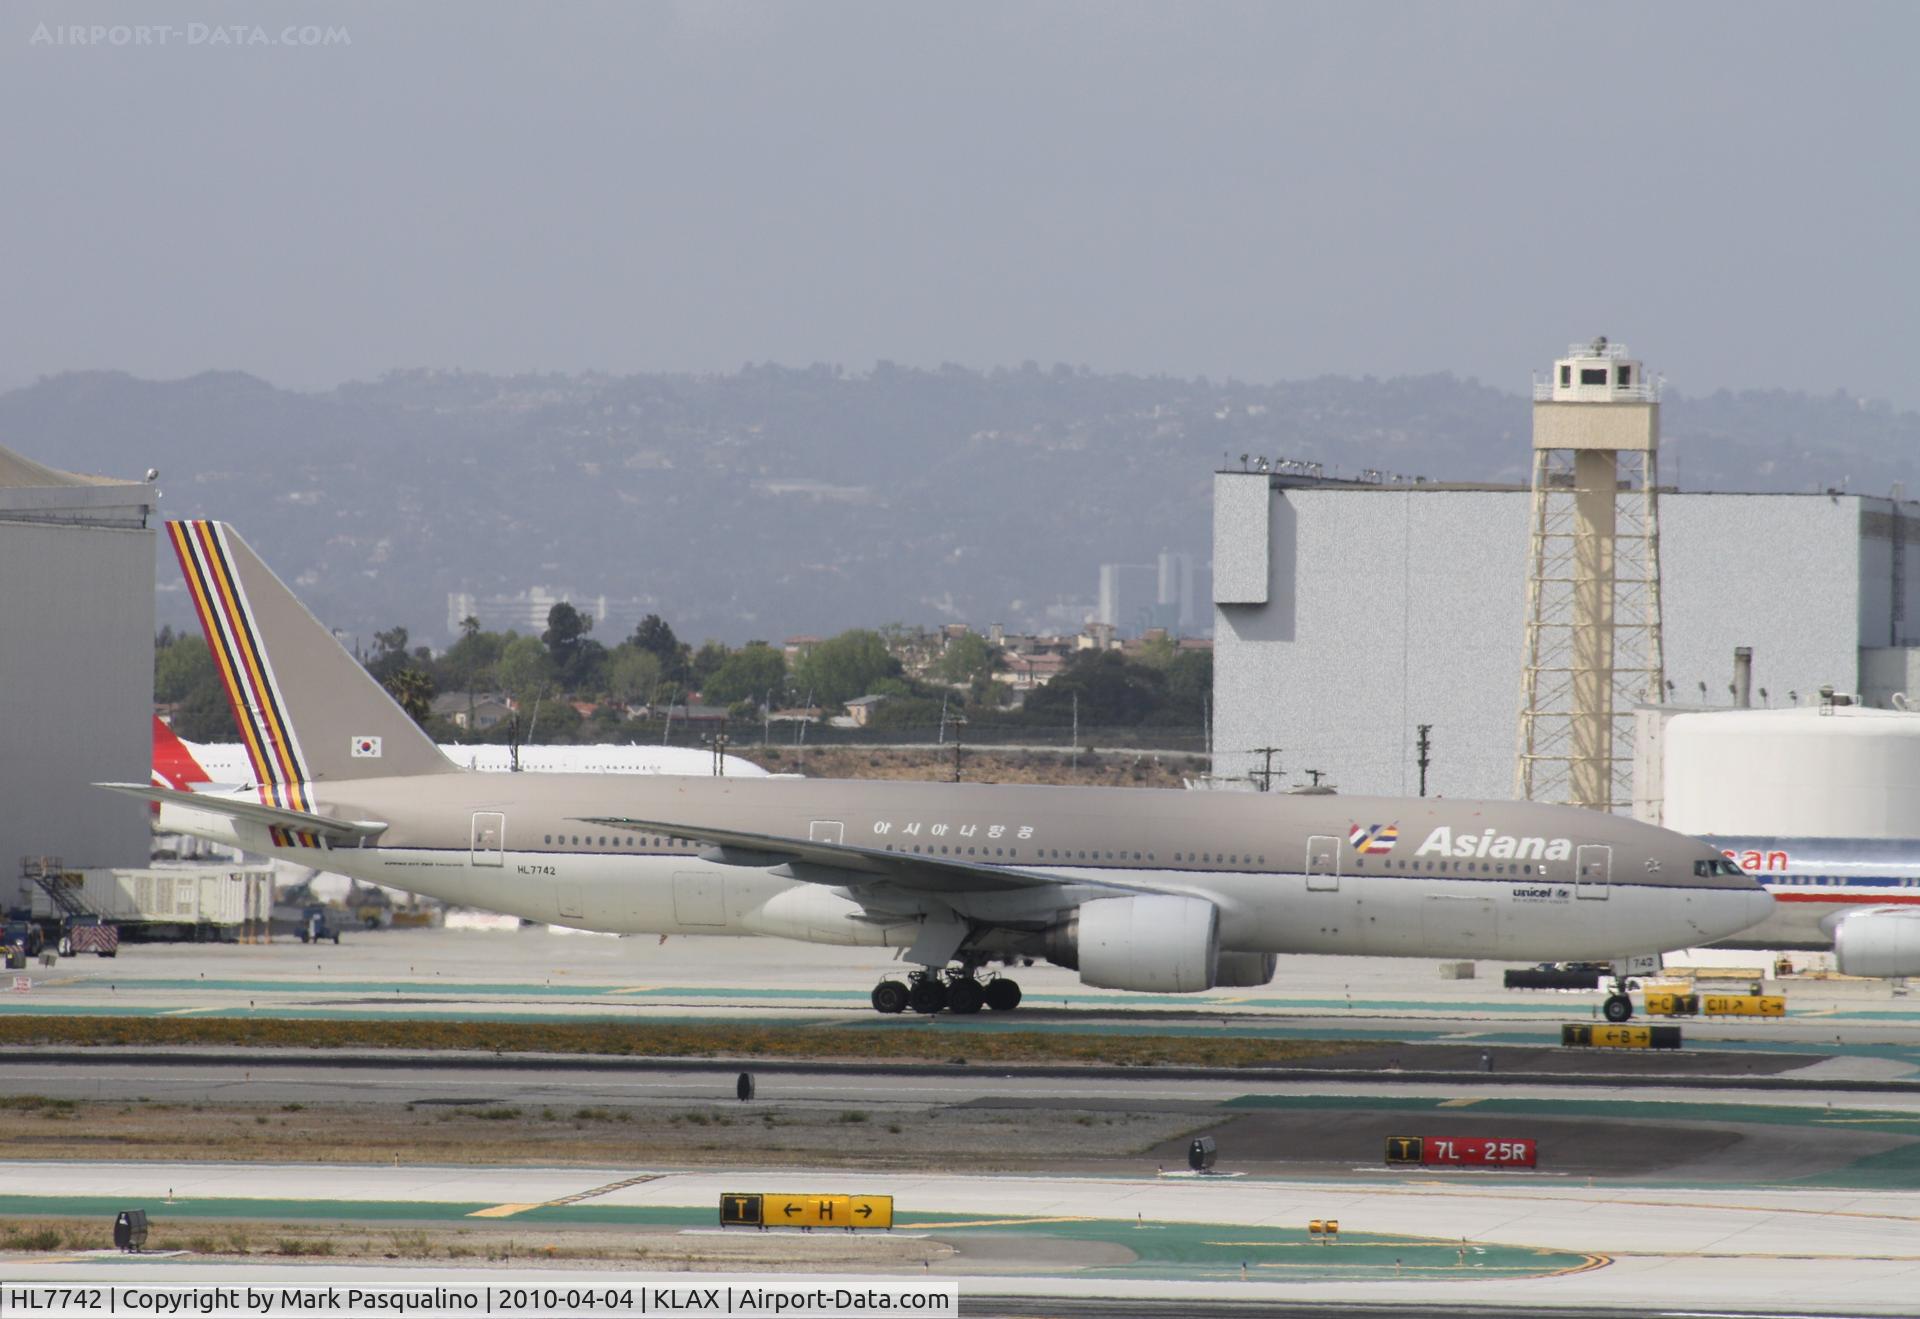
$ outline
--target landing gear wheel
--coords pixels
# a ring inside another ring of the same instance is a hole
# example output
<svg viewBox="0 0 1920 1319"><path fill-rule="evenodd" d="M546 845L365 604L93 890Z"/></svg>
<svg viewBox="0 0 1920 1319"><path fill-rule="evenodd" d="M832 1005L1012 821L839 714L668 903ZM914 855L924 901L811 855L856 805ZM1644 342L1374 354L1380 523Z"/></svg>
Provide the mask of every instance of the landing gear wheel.
<svg viewBox="0 0 1920 1319"><path fill-rule="evenodd" d="M1006 978L996 978L984 987L984 996L986 1005L995 1012L1011 1011L1018 1007L1022 998L1022 992L1017 982Z"/></svg>
<svg viewBox="0 0 1920 1319"><path fill-rule="evenodd" d="M1608 996L1603 1005L1603 1014L1608 1021L1615 1024L1625 1023L1632 1018L1634 1009L1631 998L1623 993L1616 993Z"/></svg>
<svg viewBox="0 0 1920 1319"><path fill-rule="evenodd" d="M871 992L871 1003L875 1010L883 1014L900 1014L907 1007L909 995L907 987L898 981L888 979L880 981Z"/></svg>
<svg viewBox="0 0 1920 1319"><path fill-rule="evenodd" d="M919 976L908 990L907 1006L914 1012L933 1016L948 1006L948 995L946 987L938 981L928 976Z"/></svg>
<svg viewBox="0 0 1920 1319"><path fill-rule="evenodd" d="M953 979L947 986L947 1007L949 1011L961 1015L977 1014L987 1002L987 989L969 975Z"/></svg>

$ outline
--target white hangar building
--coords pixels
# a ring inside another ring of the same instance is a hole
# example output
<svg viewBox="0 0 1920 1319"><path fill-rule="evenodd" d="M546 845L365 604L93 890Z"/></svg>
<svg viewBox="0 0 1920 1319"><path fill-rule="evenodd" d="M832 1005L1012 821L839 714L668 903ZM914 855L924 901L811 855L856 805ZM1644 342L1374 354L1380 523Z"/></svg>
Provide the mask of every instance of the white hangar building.
<svg viewBox="0 0 1920 1319"><path fill-rule="evenodd" d="M0 769L0 906L16 905L21 862L27 855L60 857L70 867L145 866L151 851L147 808L143 804L90 786L97 781L147 782L151 774L155 537L148 525L155 494L150 484L60 472L0 447L0 725L5 747Z"/></svg>
<svg viewBox="0 0 1920 1319"><path fill-rule="evenodd" d="M1317 769L1343 793L1417 794L1419 726L1432 726L1428 793L1456 797L1513 797L1531 497L1525 486L1345 482L1276 472L1223 471L1214 484L1215 773L1234 777L1261 770L1272 746L1276 790ZM1907 566L1920 536L1920 504L1851 494L1662 493L1659 518L1665 672L1670 702L1728 706L1735 646L1752 646L1755 706L1813 702L1821 685L1860 694L1868 705L1886 705L1896 691L1920 693L1920 556Z"/></svg>

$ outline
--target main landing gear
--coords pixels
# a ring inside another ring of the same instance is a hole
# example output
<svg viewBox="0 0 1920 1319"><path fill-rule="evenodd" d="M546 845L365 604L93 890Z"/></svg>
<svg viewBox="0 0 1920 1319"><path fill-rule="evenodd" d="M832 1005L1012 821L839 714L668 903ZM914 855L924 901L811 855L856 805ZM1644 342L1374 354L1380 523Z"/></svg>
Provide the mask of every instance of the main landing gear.
<svg viewBox="0 0 1920 1319"><path fill-rule="evenodd" d="M1634 1004L1628 992L1629 979L1623 974L1615 977L1613 992L1603 1001L1602 1012L1607 1021L1614 1024L1621 1024L1630 1020L1634 1014Z"/></svg>
<svg viewBox="0 0 1920 1319"><path fill-rule="evenodd" d="M886 1014L898 1014L909 1010L926 1016L946 1011L962 1015L976 1014L984 1008L999 1012L1011 1011L1020 1004L1022 993L1016 981L997 976L984 982L977 978L975 968L938 971L918 970L910 973L905 982L891 978L880 981L872 991L871 1002L876 1011Z"/></svg>

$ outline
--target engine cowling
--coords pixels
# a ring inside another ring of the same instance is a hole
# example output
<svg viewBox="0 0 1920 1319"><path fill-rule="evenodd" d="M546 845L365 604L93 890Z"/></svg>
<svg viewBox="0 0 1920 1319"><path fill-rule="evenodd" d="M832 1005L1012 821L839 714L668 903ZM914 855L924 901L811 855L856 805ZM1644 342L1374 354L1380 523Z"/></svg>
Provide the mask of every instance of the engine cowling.
<svg viewBox="0 0 1920 1319"><path fill-rule="evenodd" d="M1907 908L1883 908L1854 912L1840 920L1833 931L1837 965L1842 974L1867 977L1892 977L1920 975L1920 912Z"/></svg>
<svg viewBox="0 0 1920 1319"><path fill-rule="evenodd" d="M1270 953L1221 952L1216 959L1215 987L1252 987L1265 986L1271 982L1277 970L1277 955Z"/></svg>
<svg viewBox="0 0 1920 1319"><path fill-rule="evenodd" d="M1212 903L1200 898L1153 894L1091 900L1079 906L1076 917L1048 933L1047 957L1058 964L1078 968L1082 983L1094 987L1153 992L1198 992L1214 987L1218 959L1218 910Z"/></svg>

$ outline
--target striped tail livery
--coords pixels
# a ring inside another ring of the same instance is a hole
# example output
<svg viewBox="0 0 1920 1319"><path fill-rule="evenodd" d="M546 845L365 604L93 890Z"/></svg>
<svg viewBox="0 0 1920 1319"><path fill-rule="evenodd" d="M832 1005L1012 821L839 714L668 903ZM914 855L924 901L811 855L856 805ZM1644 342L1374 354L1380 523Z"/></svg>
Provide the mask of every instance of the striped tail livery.
<svg viewBox="0 0 1920 1319"><path fill-rule="evenodd" d="M169 521L166 527L236 719L262 803L304 813L315 810L309 785L316 782L458 771L367 671L297 599L231 528L221 522ZM297 840L312 846L310 835Z"/></svg>

